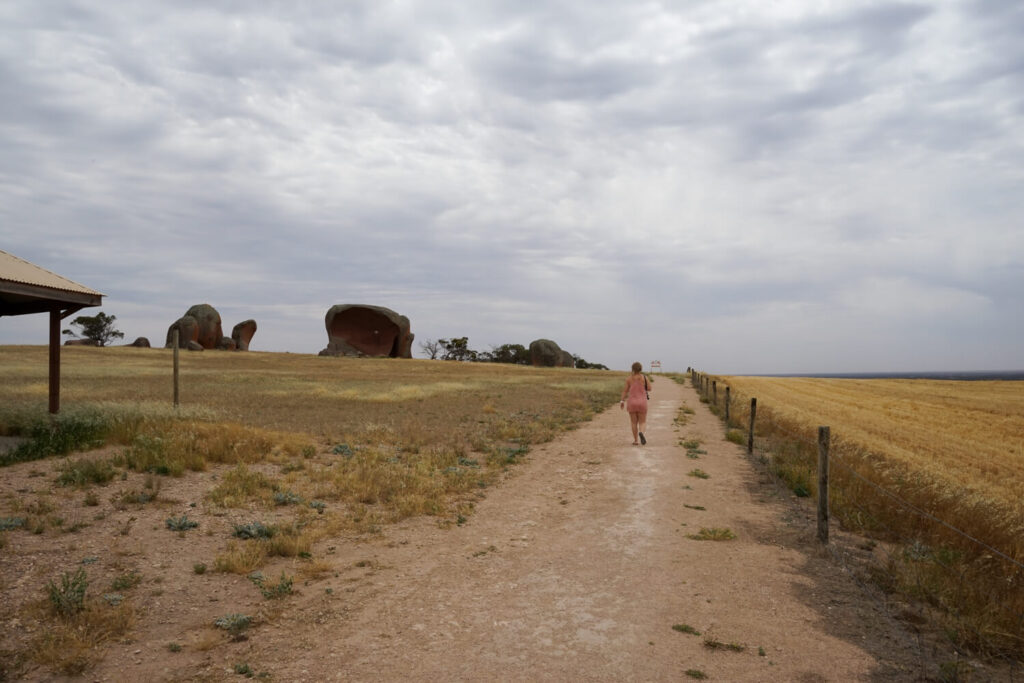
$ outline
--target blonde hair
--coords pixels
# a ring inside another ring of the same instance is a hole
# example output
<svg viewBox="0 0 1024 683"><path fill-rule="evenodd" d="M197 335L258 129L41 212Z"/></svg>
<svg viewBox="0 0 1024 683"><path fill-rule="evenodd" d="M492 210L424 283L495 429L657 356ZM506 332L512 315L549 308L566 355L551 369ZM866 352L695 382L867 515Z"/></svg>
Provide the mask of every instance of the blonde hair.
<svg viewBox="0 0 1024 683"><path fill-rule="evenodd" d="M631 367L632 372L635 373L640 373L642 370L643 365L639 362L634 362Z"/></svg>

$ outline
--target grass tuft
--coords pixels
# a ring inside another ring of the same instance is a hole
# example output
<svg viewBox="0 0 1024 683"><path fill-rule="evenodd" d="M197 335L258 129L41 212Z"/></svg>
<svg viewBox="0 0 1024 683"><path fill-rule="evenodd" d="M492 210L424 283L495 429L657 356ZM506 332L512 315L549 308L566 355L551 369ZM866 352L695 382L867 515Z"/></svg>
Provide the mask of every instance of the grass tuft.
<svg viewBox="0 0 1024 683"><path fill-rule="evenodd" d="M707 541L726 541L735 539L736 535L728 528L708 528L702 527L698 533L689 535L687 537L694 540Z"/></svg>

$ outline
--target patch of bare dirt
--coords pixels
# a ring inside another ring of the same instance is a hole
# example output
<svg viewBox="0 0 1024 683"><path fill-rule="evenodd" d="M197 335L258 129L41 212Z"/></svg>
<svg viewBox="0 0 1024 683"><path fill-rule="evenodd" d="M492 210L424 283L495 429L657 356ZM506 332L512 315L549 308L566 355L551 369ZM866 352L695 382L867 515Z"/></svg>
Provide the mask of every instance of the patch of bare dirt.
<svg viewBox="0 0 1024 683"><path fill-rule="evenodd" d="M261 570L271 580L284 571L295 576L295 595L268 601L246 576L194 571L224 550L233 525L254 520L254 511L207 508L202 498L218 471L164 480L157 502L119 507L110 503L145 487L142 474L96 488L103 503L87 506L82 490L53 488L57 462L26 463L0 471L0 497L48 501L76 531L11 532L0 558L4 650L34 639L33 626L13 616L59 572L85 565L98 590L126 572L137 571L143 581L129 593L138 617L129 635L107 645L103 659L86 673L85 680L236 681L244 671L281 681L393 680L685 680L699 671L714 681L933 681L945 653L925 650L918 638L892 617L815 540L807 509L771 483L740 447L724 440L721 425L691 391L665 379L655 384L645 447L632 447L627 416L615 408L551 443L535 448L504 482L490 489L465 524L443 529L435 518L419 518L395 525L372 537L336 537L318 544L313 554L323 570L315 576L301 573L308 560L277 560ZM255 617L244 639L234 640L212 626L216 619L234 612ZM166 529L164 519L185 514L201 522L198 529L177 534ZM692 540L702 528L729 529L737 538L726 541ZM40 667L25 670L25 680L62 680ZM674 423L683 400L696 411L683 426ZM681 441L699 440L701 453L688 454Z"/></svg>

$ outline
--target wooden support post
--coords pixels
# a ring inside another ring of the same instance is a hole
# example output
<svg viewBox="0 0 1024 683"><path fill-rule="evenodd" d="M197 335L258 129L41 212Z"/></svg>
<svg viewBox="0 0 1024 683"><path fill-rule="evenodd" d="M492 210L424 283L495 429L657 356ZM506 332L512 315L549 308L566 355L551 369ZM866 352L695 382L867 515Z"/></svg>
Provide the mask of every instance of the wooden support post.
<svg viewBox="0 0 1024 683"><path fill-rule="evenodd" d="M756 414L756 398L751 399L749 432L748 439L748 454L753 454L754 440L754 433Z"/></svg>
<svg viewBox="0 0 1024 683"><path fill-rule="evenodd" d="M817 521L817 533L819 542L827 546L829 540L829 461L830 439L830 426L819 426L818 431L818 498Z"/></svg>
<svg viewBox="0 0 1024 683"><path fill-rule="evenodd" d="M175 328L172 332L173 362L173 404L176 409L179 405L179 330Z"/></svg>
<svg viewBox="0 0 1024 683"><path fill-rule="evenodd" d="M60 380L61 360L60 325L62 317L59 306L53 306L49 312L49 414L58 414L60 407Z"/></svg>
<svg viewBox="0 0 1024 683"><path fill-rule="evenodd" d="M712 383L713 405L717 406L717 381L712 381Z"/></svg>
<svg viewBox="0 0 1024 683"><path fill-rule="evenodd" d="M725 394L725 421L726 427L728 430L730 418L730 387L726 385Z"/></svg>

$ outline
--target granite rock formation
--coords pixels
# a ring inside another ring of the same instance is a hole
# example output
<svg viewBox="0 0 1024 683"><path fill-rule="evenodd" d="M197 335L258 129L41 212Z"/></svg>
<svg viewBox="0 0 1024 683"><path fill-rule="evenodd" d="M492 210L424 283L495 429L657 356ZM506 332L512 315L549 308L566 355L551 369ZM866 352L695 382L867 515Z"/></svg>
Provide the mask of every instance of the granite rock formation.
<svg viewBox="0 0 1024 683"><path fill-rule="evenodd" d="M410 330L410 320L388 308L358 304L332 305L325 317L325 324L328 336L328 346L320 352L320 356L358 356L411 358L414 335Z"/></svg>
<svg viewBox="0 0 1024 683"><path fill-rule="evenodd" d="M257 324L255 320L249 319L235 325L232 331L231 337L235 344L236 349L242 351L248 351L250 343L257 329Z"/></svg>
<svg viewBox="0 0 1024 683"><path fill-rule="evenodd" d="M149 339L145 337L138 337L131 343L126 346L142 348L150 348L151 346Z"/></svg>
<svg viewBox="0 0 1024 683"><path fill-rule="evenodd" d="M236 325L231 337L224 336L220 314L210 304L199 304L190 307L184 316L173 323L168 329L165 348L172 348L172 336L175 329L179 330L179 348L194 350L216 349L221 350L248 350L249 343L256 330L256 321L248 320Z"/></svg>
<svg viewBox="0 0 1024 683"><path fill-rule="evenodd" d="M191 307L185 315L190 316L196 320L198 327L196 341L205 349L212 349L217 348L224 336L222 326L220 314L210 304L199 304Z"/></svg>
<svg viewBox="0 0 1024 683"><path fill-rule="evenodd" d="M188 348L189 342L196 342L198 345L198 336L199 330L197 320L190 315L185 315L173 323L168 329L165 348L172 348L173 342L173 332L177 329L179 334L178 341L178 347L183 349Z"/></svg>
<svg viewBox="0 0 1024 683"><path fill-rule="evenodd" d="M566 357L568 357L568 368L573 366L572 356L560 348L558 344L553 341L546 339L538 339L530 343L529 348L531 363L534 367L562 367L566 366Z"/></svg>

